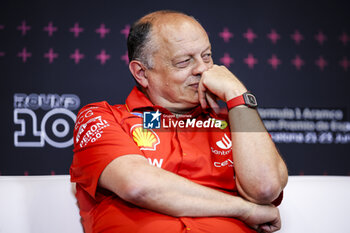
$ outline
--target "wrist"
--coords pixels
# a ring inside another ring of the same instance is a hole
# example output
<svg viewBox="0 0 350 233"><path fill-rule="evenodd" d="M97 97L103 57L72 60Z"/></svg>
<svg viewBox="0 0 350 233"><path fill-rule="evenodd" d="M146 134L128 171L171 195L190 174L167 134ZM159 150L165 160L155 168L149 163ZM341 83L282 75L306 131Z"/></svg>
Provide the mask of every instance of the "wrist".
<svg viewBox="0 0 350 233"><path fill-rule="evenodd" d="M228 110L239 107L245 107L256 108L257 106L257 102L255 97L252 93L248 92L246 92L241 95L234 97L226 102Z"/></svg>
<svg viewBox="0 0 350 233"><path fill-rule="evenodd" d="M239 219L244 222L250 217L252 212L255 207L256 206L252 203L242 198L240 198L241 204L240 202L241 209L240 207L240 211L237 217Z"/></svg>
<svg viewBox="0 0 350 233"><path fill-rule="evenodd" d="M225 98L225 102L226 102L234 98L243 94L243 93L247 92L247 89L245 88L242 88L238 89L234 89L226 91L225 96L224 94Z"/></svg>

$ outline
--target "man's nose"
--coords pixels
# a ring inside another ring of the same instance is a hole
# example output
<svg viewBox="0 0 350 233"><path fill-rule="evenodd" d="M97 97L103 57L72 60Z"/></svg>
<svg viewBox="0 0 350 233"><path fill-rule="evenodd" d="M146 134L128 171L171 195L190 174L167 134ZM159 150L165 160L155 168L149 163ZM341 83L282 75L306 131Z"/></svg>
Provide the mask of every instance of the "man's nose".
<svg viewBox="0 0 350 233"><path fill-rule="evenodd" d="M194 76L199 75L200 75L204 72L209 69L209 64L204 62L202 59L198 59L196 62L195 67L193 69L193 74Z"/></svg>

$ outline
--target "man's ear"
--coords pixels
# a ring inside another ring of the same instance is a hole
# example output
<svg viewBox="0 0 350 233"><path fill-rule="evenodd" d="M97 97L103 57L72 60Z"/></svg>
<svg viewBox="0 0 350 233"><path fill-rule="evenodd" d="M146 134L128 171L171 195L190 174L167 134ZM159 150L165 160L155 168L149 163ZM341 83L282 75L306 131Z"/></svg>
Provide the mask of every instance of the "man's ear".
<svg viewBox="0 0 350 233"><path fill-rule="evenodd" d="M136 60L132 60L129 64L129 69L132 74L137 82L144 88L146 88L148 85L148 80L145 73L146 69L146 68L141 62Z"/></svg>

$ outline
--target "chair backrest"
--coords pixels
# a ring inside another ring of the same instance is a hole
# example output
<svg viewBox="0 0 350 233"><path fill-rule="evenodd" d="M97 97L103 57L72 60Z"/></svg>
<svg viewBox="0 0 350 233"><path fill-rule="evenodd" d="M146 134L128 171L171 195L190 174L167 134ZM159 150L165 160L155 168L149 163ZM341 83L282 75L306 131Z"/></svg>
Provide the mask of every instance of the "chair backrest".
<svg viewBox="0 0 350 233"><path fill-rule="evenodd" d="M79 211L74 194L74 185L70 183L68 175L58 175L54 176L0 176L0 233L84 233L80 221Z"/></svg>
<svg viewBox="0 0 350 233"><path fill-rule="evenodd" d="M74 195L74 186L70 183L68 174L63 176L0 176L0 233L83 233L78 209ZM341 233L350 233L348 224L350 207L350 177L332 176L291 176L284 192L284 199L280 207L282 219L282 228L281 233L328 233L332 232Z"/></svg>
<svg viewBox="0 0 350 233"><path fill-rule="evenodd" d="M289 181L284 192L284 199L279 209L282 217L282 228L280 233L329 233L333 232L340 233L346 233L350 232L349 226L350 198L350 176L290 176Z"/></svg>

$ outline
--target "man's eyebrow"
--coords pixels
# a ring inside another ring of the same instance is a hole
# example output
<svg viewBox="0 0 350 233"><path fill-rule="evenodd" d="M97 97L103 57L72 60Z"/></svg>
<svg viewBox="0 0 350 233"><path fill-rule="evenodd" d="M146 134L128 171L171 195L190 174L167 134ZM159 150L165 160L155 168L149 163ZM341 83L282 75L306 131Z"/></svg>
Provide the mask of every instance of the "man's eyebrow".
<svg viewBox="0 0 350 233"><path fill-rule="evenodd" d="M173 62L178 62L176 61L182 58L189 56L191 56L191 54L185 53L181 53L179 54L174 56L171 60Z"/></svg>
<svg viewBox="0 0 350 233"><path fill-rule="evenodd" d="M175 55L172 60L173 61L182 57L190 55L191 54L185 53L180 53L182 54ZM203 50L200 52L202 53L208 50L211 50L211 45L210 45Z"/></svg>
<svg viewBox="0 0 350 233"><path fill-rule="evenodd" d="M203 51L203 52L209 50L211 50L211 45L210 45L204 50Z"/></svg>

